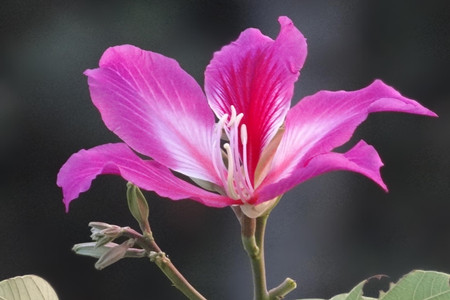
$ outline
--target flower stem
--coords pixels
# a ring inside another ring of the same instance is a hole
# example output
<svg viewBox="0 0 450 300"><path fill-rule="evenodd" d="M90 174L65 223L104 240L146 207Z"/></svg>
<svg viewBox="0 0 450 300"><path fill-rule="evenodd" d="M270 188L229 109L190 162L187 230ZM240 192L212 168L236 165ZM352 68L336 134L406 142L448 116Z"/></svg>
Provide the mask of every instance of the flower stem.
<svg viewBox="0 0 450 300"><path fill-rule="evenodd" d="M242 240L244 248L247 253L251 263L254 286L254 300L269 300L269 295L267 290L266 281L264 251L264 236L266 223L268 215L262 216L256 219L242 215L241 221L242 235Z"/></svg>
<svg viewBox="0 0 450 300"><path fill-rule="evenodd" d="M241 225L241 235L244 248L247 253L251 263L254 287L254 300L277 300L282 299L289 293L296 288L296 282L290 278L286 278L280 285L268 291L267 290L264 251L264 243L265 231L269 214L281 199L282 195L281 195L273 199L271 206L265 207L265 211L257 218L249 218L244 212L244 210L238 207L233 207L233 210Z"/></svg>
<svg viewBox="0 0 450 300"><path fill-rule="evenodd" d="M201 295L184 277L176 268L169 259L164 252L152 252L150 255L150 260L154 262L168 278L176 288L180 290L188 299L195 300L206 300L206 298Z"/></svg>
<svg viewBox="0 0 450 300"><path fill-rule="evenodd" d="M149 254L150 260L156 264L177 289L181 291L188 299L195 300L206 300L206 298L199 293L186 279L173 264L164 252L161 251L161 250L152 237L151 233L147 232L143 235L130 228L128 228L124 233L125 236L136 239L136 244L146 250Z"/></svg>

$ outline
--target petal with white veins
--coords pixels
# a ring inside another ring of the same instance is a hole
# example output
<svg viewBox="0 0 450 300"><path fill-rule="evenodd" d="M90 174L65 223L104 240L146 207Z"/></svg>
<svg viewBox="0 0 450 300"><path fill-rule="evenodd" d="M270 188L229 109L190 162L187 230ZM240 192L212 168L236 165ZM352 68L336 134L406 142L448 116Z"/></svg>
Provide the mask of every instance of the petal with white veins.
<svg viewBox="0 0 450 300"><path fill-rule="evenodd" d="M387 188L381 177L380 170L383 164L377 152L373 146L369 145L363 141L361 141L346 153L340 153L330 152L318 155L312 158L303 164L298 165L294 170L290 176L275 183L263 186L258 194L257 203L261 203L283 194L297 185L316 176L332 171L341 170L356 172L366 176L378 184L382 188L387 192Z"/></svg>
<svg viewBox="0 0 450 300"><path fill-rule="evenodd" d="M99 175L104 174L112 174L122 176L125 180L129 181L143 189L155 192L162 197L167 197L173 200L185 199L189 198L208 206L217 207L221 207L240 203L223 196L203 190L173 175L168 168L155 161L141 160L126 144L120 143L116 144L107 144L95 147L88 150L81 150L71 156L58 173L57 180L57 185L62 188L64 197L63 201L66 206L66 212L68 210L70 202L89 189L93 180Z"/></svg>
<svg viewBox="0 0 450 300"><path fill-rule="evenodd" d="M214 116L200 87L191 76L184 71L175 60L150 51L145 51L130 45L123 45L107 49L100 60L99 68L86 71L92 100L100 112L103 120L107 127L116 134L134 150L149 157L170 168L186 175L216 183L220 183L211 163L212 142L211 138L214 125Z"/></svg>
<svg viewBox="0 0 450 300"><path fill-rule="evenodd" d="M366 88L352 92L342 91L333 92L327 91L321 91L311 96L306 97L290 110L286 119L284 134L275 154L269 173L262 184L270 184L290 176L296 172L296 168L304 165L314 157L327 153L342 145L350 139L358 125L366 119L369 113L386 111L395 112L400 112L430 116L437 115L413 100L405 97L378 79Z"/></svg>

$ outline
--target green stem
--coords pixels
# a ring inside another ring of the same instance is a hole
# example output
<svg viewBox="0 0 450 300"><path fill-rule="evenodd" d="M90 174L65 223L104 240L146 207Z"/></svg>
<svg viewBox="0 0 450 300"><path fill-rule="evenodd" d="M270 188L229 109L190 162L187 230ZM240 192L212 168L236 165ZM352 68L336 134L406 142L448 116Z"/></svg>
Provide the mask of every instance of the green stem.
<svg viewBox="0 0 450 300"><path fill-rule="evenodd" d="M177 289L179 289L188 299L195 300L206 300L206 298L201 295L184 277L176 268L169 259L164 252L152 252L150 255L150 259L156 264Z"/></svg>
<svg viewBox="0 0 450 300"><path fill-rule="evenodd" d="M269 299L272 300L277 300L282 299L289 293L294 290L297 286L295 281L290 278L286 278L279 286L269 291Z"/></svg>
<svg viewBox="0 0 450 300"><path fill-rule="evenodd" d="M252 269L254 288L254 300L269 300L269 295L267 290L265 269L264 248L264 237L267 215L255 219L242 215L241 221L242 233L242 239L243 245L250 259Z"/></svg>
<svg viewBox="0 0 450 300"><path fill-rule="evenodd" d="M136 239L136 244L146 250L149 254L150 260L156 264L177 289L181 291L188 299L195 300L206 300L206 298L199 293L186 279L177 269L166 255L159 247L154 240L151 234L147 233L147 232L143 235L130 228L128 228L124 233L125 236Z"/></svg>
<svg viewBox="0 0 450 300"><path fill-rule="evenodd" d="M241 231L243 246L250 259L252 269L254 288L254 300L275 300L282 299L289 293L296 288L296 284L294 280L287 278L277 287L267 292L264 251L264 240L267 221L270 213L280 200L282 195L272 200L271 206L265 208L263 214L256 218L251 218L245 215L243 210L238 207L233 208L234 211L241 225Z"/></svg>

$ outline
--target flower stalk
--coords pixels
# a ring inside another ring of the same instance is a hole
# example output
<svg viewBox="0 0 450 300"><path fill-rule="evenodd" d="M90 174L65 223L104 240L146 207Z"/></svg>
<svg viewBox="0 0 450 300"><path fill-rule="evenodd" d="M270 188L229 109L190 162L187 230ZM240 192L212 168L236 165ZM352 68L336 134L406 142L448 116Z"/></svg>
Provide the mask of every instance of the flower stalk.
<svg viewBox="0 0 450 300"><path fill-rule="evenodd" d="M141 258L148 257L150 261L155 263L177 289L181 291L188 299L195 300L206 300L186 279L179 271L163 251L162 251L153 238L148 232L142 234L129 227L121 227L101 222L90 222L92 229L94 242L82 243L74 245L73 251L80 255L89 256L99 259L94 266L99 270L111 265L123 258ZM120 244L111 242L117 238L127 238L124 242ZM114 230L114 235L110 234ZM107 243L102 242L107 239Z"/></svg>
<svg viewBox="0 0 450 300"><path fill-rule="evenodd" d="M256 219L250 218L243 214L241 219L242 237L243 246L250 260L252 269L254 288L254 300L268 300L269 295L267 289L265 269L264 246L264 235L266 223L268 215L265 215Z"/></svg>
<svg viewBox="0 0 450 300"><path fill-rule="evenodd" d="M178 289L189 299L194 300L206 300L186 279L173 264L164 252L163 253L155 241L151 229L148 218L149 216L149 207L144 195L138 187L129 182L127 185L127 200L130 211L137 221L143 233L143 235L129 228L125 228L125 234L131 238L135 239L137 245L138 245L147 251L150 261L154 262L171 282Z"/></svg>
<svg viewBox="0 0 450 300"><path fill-rule="evenodd" d="M164 252L160 248L154 239L148 218L149 214L149 209L147 201L139 188L131 183L127 183L127 199L129 208L131 213L138 223L143 233L142 234L129 227L121 227L102 222L90 222L91 232L91 237L94 242L76 244L72 249L78 254L98 258L95 267L99 270L111 265L125 257L132 257L137 258L148 257L150 261L155 263L176 288L182 292L188 299L195 300L206 300L186 279L173 264ZM113 243L117 238L126 239L122 244Z"/></svg>
<svg viewBox="0 0 450 300"><path fill-rule="evenodd" d="M271 206L264 207L264 211L258 218L251 218L244 212L242 207L234 207L233 209L241 225L241 234L243 246L250 260L252 269L254 289L254 300L275 300L282 299L290 292L296 288L296 284L294 280L287 278L277 287L268 291L267 286L264 251L264 240L267 221L270 213L280 200L282 195L271 200Z"/></svg>
<svg viewBox="0 0 450 300"><path fill-rule="evenodd" d="M151 252L149 256L151 261L155 263L177 289L179 289L188 299L195 300L206 300L206 298L201 295L184 277L176 268L164 252Z"/></svg>
<svg viewBox="0 0 450 300"><path fill-rule="evenodd" d="M244 207L233 207L233 210L241 225L241 231L242 243L249 258L252 269L253 279L253 290L254 300L277 300L282 299L296 288L297 284L291 278L287 278L278 286L268 291L267 287L266 270L264 254L264 238L266 230L267 220L271 212L281 199L282 195L275 198L270 201L270 206L255 207L256 210L261 210L258 218L250 218Z"/></svg>
<svg viewBox="0 0 450 300"><path fill-rule="evenodd" d="M199 293L187 280L179 271L174 265L164 252L163 253L152 237L151 239L145 234L143 235L128 227L124 234L125 235L136 240L136 244L138 245L147 251L151 262L154 262L177 289L181 291L188 299L195 300L206 300L206 298Z"/></svg>

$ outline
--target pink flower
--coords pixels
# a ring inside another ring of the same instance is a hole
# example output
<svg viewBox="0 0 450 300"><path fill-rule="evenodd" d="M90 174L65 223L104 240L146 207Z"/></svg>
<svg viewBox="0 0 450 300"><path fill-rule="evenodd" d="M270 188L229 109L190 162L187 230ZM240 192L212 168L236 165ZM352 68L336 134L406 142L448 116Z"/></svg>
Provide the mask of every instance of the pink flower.
<svg viewBox="0 0 450 300"><path fill-rule="evenodd" d="M358 142L353 148L343 154L332 151L348 141L356 128L372 112L393 111L435 116L437 115L378 80L358 91L321 91L305 98L290 109L294 86L307 54L306 40L288 17L280 17L281 30L275 41L264 35L258 30L251 28L244 31L236 41L216 52L205 73L205 95L197 83L173 59L129 45L118 46L107 49L100 60L99 68L86 71L92 99L107 127L122 139L125 143L107 144L73 154L59 171L57 183L63 190L66 209L71 201L89 188L93 179L99 174L116 174L146 190L154 191L161 196L176 200L189 198L213 207L242 205L243 211L252 217L261 213L260 204L270 201L310 178L333 170L347 170L363 174L387 190L379 171L382 163L375 149L363 141ZM177 178L172 172L183 174L191 178L194 183Z"/></svg>

